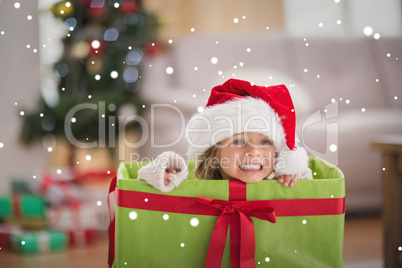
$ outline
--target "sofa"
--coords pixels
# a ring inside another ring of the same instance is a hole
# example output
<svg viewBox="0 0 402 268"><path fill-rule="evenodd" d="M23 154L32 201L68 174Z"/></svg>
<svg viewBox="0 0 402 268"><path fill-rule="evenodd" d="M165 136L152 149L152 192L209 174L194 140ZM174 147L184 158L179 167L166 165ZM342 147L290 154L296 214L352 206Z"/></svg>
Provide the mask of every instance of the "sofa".
<svg viewBox="0 0 402 268"><path fill-rule="evenodd" d="M402 134L402 37L382 37L377 40L373 38L356 36L322 37L297 37L280 34L254 33L245 35L189 35L173 41L164 52L144 59L140 94L147 106L144 116L149 124L150 136L140 150L142 157L155 157L163 151L170 150L185 155L187 144L183 135L183 126L192 114L205 105L212 87L225 81L230 78L244 79L260 85L284 84L288 87L294 101L297 119L297 134L301 144L310 154L328 161L338 166L344 173L346 180L346 205L349 213L372 212L379 212L381 208L381 180L382 168L380 152L370 149L370 143L379 135Z"/></svg>

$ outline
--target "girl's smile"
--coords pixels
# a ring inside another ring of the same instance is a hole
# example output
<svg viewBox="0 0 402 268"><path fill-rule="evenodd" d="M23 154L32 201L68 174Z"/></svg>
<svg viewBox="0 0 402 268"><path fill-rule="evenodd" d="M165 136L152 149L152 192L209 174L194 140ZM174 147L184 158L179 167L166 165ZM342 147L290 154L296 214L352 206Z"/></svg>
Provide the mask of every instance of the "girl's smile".
<svg viewBox="0 0 402 268"><path fill-rule="evenodd" d="M237 134L226 140L220 145L220 171L223 179L237 179L247 183L259 182L270 175L273 170L273 165L275 157L275 150L271 140L264 135L258 133L246 132L245 133Z"/></svg>

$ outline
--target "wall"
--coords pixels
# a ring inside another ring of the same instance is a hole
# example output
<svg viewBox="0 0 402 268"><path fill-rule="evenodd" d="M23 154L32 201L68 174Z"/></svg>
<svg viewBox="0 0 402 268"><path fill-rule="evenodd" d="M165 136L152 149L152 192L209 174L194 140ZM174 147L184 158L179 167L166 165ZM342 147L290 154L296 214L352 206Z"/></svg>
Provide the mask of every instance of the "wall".
<svg viewBox="0 0 402 268"><path fill-rule="evenodd" d="M10 186L9 181L13 176L22 175L31 177L47 164L48 154L42 149L40 144L28 149L22 146L18 141L18 135L21 124L20 112L33 107L40 93L40 79L39 52L34 53L34 49L40 50L38 38L38 23L37 0L19 0L20 6L18 9L13 6L18 1L0 1L0 2L0 107L1 107L0 118L0 194L8 192ZM30 21L27 16L33 16Z"/></svg>
<svg viewBox="0 0 402 268"><path fill-rule="evenodd" d="M237 0L172 0L168 1L164 0L147 0L143 2L147 8L159 14L159 19L162 24L160 34L162 39L166 40L190 33L191 28L194 28L195 32L203 34L207 33L212 34L238 32L245 32L266 30L267 25L271 31L282 31L285 25L283 7L283 0L255 0L251 1ZM236 17L239 21L237 23L233 22Z"/></svg>

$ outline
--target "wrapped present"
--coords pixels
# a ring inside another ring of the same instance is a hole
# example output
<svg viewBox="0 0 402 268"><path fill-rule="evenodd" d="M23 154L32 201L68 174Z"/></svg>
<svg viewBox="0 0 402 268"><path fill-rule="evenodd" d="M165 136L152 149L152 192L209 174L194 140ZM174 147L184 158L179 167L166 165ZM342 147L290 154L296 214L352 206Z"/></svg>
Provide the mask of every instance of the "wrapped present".
<svg viewBox="0 0 402 268"><path fill-rule="evenodd" d="M98 240L98 232L100 232L96 229L85 229L83 230L70 230L63 232L67 234L70 246L83 246L91 244Z"/></svg>
<svg viewBox="0 0 402 268"><path fill-rule="evenodd" d="M0 218L3 219L17 218L17 219L21 218L25 219L40 218L44 218L45 206L44 200L38 196L26 194L12 194L14 195L0 197Z"/></svg>
<svg viewBox="0 0 402 268"><path fill-rule="evenodd" d="M14 234L14 235L17 234L22 233L22 228L18 226L13 226L2 224L0 226L0 249L3 250L9 250L10 248L10 236Z"/></svg>
<svg viewBox="0 0 402 268"><path fill-rule="evenodd" d="M97 208L97 214L99 221L99 230L102 232L106 232L109 224L109 213L107 205L107 197L105 194L109 186L110 182L110 177L115 175L116 171L111 172L110 170L102 170L104 171L93 172L77 173L74 180L79 186L83 193L84 199L86 204L90 204L92 205L96 204Z"/></svg>
<svg viewBox="0 0 402 268"><path fill-rule="evenodd" d="M49 208L47 212L47 219L50 227L53 229L62 231L69 236L69 245L85 245L93 243L97 238L100 225L99 207L94 204L87 204L77 203L66 206Z"/></svg>
<svg viewBox="0 0 402 268"><path fill-rule="evenodd" d="M84 196L80 188L74 181L74 174L68 170L64 170L59 174L55 175L56 172L46 172L33 182L31 186L32 190L37 194L41 196L52 206L56 206L80 202L84 201Z"/></svg>
<svg viewBox="0 0 402 268"><path fill-rule="evenodd" d="M57 231L38 231L36 232L26 232L18 234L13 234L10 239L11 243L11 247L13 251L23 254L36 253L49 252L62 250L66 249L67 243L67 237L64 233Z"/></svg>
<svg viewBox="0 0 402 268"><path fill-rule="evenodd" d="M143 180L136 180L139 164L120 164L116 178L111 182L110 192L114 190L116 199L115 216L110 229L109 266L118 267L255 267L262 264L271 267L343 267L343 257L344 203L345 191L343 174L339 169L315 158L310 158L310 165L315 175L315 180L299 180L294 187L285 187L273 179L253 184L246 184L237 180L197 180L190 178L169 193L161 193Z"/></svg>
<svg viewBox="0 0 402 268"><path fill-rule="evenodd" d="M16 177L11 180L11 189L12 193L25 194L33 194L30 186L29 179L20 177Z"/></svg>

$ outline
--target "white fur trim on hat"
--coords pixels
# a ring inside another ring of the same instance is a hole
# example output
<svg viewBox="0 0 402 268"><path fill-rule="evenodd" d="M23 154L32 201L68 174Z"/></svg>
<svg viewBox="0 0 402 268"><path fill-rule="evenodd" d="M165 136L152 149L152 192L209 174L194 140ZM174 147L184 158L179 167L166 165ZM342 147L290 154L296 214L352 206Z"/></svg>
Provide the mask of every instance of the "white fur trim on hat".
<svg viewBox="0 0 402 268"><path fill-rule="evenodd" d="M307 154L304 148L299 147L292 150L286 149L277 152L278 154L276 158L274 171L277 176L284 175L289 175L293 176L295 175L299 178L308 179L312 179L311 172L308 166L309 159Z"/></svg>
<svg viewBox="0 0 402 268"><path fill-rule="evenodd" d="M248 132L260 133L270 138L273 142L277 150L281 150L287 148L285 140L285 136L281 121L277 113L263 100L251 97L239 98L223 103L208 107L204 111L193 116L187 124L185 135L189 145L187 155L191 161L197 161L200 156L210 147L236 134Z"/></svg>

